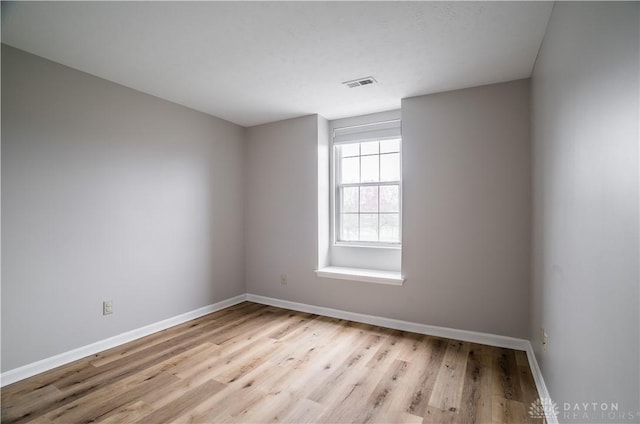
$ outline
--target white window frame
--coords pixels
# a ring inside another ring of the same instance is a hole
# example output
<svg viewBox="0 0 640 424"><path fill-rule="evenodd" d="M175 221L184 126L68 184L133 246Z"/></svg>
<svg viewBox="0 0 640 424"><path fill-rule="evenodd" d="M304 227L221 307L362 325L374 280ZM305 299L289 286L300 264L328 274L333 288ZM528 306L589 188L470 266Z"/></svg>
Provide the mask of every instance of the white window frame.
<svg viewBox="0 0 640 424"><path fill-rule="evenodd" d="M332 206L331 221L331 238L333 246L397 249L402 249L402 194L403 190L402 175L402 139L399 118L375 123L343 127L334 129L331 145L331 202ZM399 242L372 241L344 241L339 239L340 221L341 187L385 186L385 185L398 185L399 193L399 209L398 213L399 225ZM382 141L390 139L400 139L399 156L399 167L400 177L399 181L393 181L358 183L340 184L340 163L336 146L374 141Z"/></svg>

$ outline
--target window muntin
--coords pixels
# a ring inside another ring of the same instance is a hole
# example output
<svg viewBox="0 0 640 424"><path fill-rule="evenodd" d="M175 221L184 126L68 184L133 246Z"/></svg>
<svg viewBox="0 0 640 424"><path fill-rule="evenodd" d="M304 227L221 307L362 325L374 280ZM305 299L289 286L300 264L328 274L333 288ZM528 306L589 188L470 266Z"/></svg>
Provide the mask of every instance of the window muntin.
<svg viewBox="0 0 640 424"><path fill-rule="evenodd" d="M401 239L401 138L397 138L337 144L334 148L335 168L335 203L336 207L335 226L335 243L375 245L400 245Z"/></svg>

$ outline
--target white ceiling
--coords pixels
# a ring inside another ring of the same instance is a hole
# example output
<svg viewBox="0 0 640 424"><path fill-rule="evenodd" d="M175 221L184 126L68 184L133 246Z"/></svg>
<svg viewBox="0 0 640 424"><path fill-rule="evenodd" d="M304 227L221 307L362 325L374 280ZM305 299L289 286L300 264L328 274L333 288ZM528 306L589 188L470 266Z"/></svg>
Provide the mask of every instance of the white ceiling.
<svg viewBox="0 0 640 424"><path fill-rule="evenodd" d="M247 126L315 113L330 119L399 108L401 98L529 77L552 9L551 2L39 2L6 2L2 1L2 42L12 46L135 89ZM349 89L340 82L372 75L379 84Z"/></svg>

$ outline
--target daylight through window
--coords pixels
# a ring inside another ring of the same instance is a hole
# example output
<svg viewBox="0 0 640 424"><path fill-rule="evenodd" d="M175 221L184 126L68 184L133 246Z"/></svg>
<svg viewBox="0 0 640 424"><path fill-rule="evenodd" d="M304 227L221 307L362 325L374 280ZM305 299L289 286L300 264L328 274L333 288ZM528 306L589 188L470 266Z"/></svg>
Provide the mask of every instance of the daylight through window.
<svg viewBox="0 0 640 424"><path fill-rule="evenodd" d="M401 224L401 138L389 138L379 140L343 143L335 145L335 203L336 207L335 228L337 242L363 242L367 244L400 244Z"/></svg>

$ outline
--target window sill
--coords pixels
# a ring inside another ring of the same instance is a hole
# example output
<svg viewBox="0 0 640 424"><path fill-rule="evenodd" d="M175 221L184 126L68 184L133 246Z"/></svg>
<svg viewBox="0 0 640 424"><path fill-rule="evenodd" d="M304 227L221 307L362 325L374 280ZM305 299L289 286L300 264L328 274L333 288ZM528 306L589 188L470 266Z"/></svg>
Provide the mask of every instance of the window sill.
<svg viewBox="0 0 640 424"><path fill-rule="evenodd" d="M358 248L378 249L397 250L402 250L402 244L382 244L378 243L374 244L367 244L356 242L336 242L332 245L335 247Z"/></svg>
<svg viewBox="0 0 640 424"><path fill-rule="evenodd" d="M404 279L399 272L385 271L366 269L339 267L327 267L316 270L317 277L347 280L389 285L402 286L404 281Z"/></svg>

